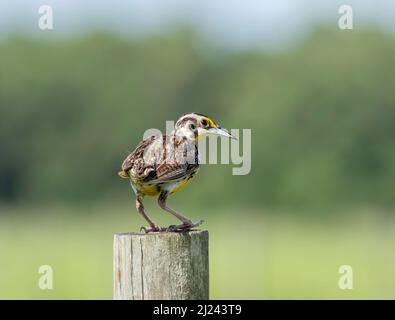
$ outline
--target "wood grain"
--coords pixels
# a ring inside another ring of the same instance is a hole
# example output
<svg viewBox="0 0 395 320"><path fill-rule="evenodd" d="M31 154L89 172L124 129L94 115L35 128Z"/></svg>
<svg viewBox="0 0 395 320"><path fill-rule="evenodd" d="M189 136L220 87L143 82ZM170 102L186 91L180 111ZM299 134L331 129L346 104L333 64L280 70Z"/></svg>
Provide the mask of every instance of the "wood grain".
<svg viewBox="0 0 395 320"><path fill-rule="evenodd" d="M114 299L131 300L146 300L169 299L175 300L194 299L209 299L208 230L182 233L169 232L144 234L134 233L114 234Z"/></svg>

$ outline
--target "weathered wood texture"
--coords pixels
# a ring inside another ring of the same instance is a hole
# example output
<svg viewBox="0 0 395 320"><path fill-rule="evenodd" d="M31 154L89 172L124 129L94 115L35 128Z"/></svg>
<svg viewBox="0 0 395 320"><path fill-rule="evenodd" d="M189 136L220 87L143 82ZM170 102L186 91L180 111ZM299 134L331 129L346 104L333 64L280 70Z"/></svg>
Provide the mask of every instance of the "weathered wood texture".
<svg viewBox="0 0 395 320"><path fill-rule="evenodd" d="M184 233L176 233L172 232L144 234L132 233L115 234L114 239L114 299L140 300L173 299L209 299L208 231L191 231Z"/></svg>

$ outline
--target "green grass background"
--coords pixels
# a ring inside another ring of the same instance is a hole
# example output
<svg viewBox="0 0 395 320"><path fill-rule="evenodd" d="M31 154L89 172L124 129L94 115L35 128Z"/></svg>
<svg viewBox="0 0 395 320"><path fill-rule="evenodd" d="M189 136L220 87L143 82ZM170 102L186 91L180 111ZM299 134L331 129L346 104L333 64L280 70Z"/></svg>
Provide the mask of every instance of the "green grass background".
<svg viewBox="0 0 395 320"><path fill-rule="evenodd" d="M270 212L260 209L224 209L214 214L208 210L183 206L184 212L188 212L193 219L205 218L204 227L210 231L210 297L214 299L297 299L301 298L314 299L333 298L348 299L361 298L384 299L395 298L395 256L394 252L395 234L395 220L385 213L372 209L359 212L358 221L352 212L344 211L338 218L326 218L306 217L293 213L280 211ZM0 217L0 299L112 299L112 238L114 233L135 230L144 223L132 206L106 205L82 208L70 207L1 208L10 214ZM353 267L353 290L340 290L338 286L338 267L345 264ZM54 290L42 290L38 288L39 265L52 265ZM175 223L174 219L151 204L148 208L157 221L163 225Z"/></svg>
<svg viewBox="0 0 395 320"><path fill-rule="evenodd" d="M165 120L175 120L185 112L207 113L224 128L252 129L251 172L244 176L232 176L231 165L204 165L193 183L170 200L170 205L196 220L203 219L210 234L210 298L268 299L287 298L395 298L395 147L395 75L395 43L393 35L371 26L359 26L352 31L342 31L334 24L313 29L295 43L280 50L268 51L253 48L240 51L223 50L204 42L192 29L181 27L140 37L127 38L104 32L95 32L53 39L45 32L36 37L14 34L0 43L0 298L67 299L110 299L112 295L112 238L114 233L138 230L144 222L135 211L130 185L116 176L122 161L141 139L145 130L151 128L165 129ZM42 291L38 286L40 265L52 265L54 272L54 290ZM340 290L338 269L342 265L351 265L354 273L353 290ZM175 224L175 220L149 200L146 211L162 225Z"/></svg>

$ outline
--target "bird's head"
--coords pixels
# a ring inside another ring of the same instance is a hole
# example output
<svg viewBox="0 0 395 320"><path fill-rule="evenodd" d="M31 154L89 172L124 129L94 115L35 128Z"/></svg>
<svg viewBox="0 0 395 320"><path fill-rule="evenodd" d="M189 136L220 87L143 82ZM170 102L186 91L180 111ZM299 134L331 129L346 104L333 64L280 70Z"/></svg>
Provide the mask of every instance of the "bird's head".
<svg viewBox="0 0 395 320"><path fill-rule="evenodd" d="M196 141L201 138L210 135L217 135L235 139L235 137L230 134L225 130L223 129L209 117L205 115L198 113L188 113L180 117L176 122L174 130L175 134L184 136L190 139L195 139Z"/></svg>

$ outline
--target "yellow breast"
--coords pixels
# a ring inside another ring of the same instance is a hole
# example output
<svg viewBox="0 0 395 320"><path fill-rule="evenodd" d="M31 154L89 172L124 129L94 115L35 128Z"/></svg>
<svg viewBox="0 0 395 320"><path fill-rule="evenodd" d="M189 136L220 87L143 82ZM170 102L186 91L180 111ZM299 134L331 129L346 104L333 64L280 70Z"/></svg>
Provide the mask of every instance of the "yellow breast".
<svg viewBox="0 0 395 320"><path fill-rule="evenodd" d="M144 184L139 181L133 181L133 179L131 179L132 186L135 190L144 195L151 196L155 196L159 195L162 190L165 191L169 192L171 194L175 193L182 189L187 185L189 184L192 179L192 177L190 177L185 179L178 182L162 183L161 185L151 184Z"/></svg>
<svg viewBox="0 0 395 320"><path fill-rule="evenodd" d="M180 182L171 192L171 194L178 192L180 190L190 183L192 179L192 177L190 177Z"/></svg>
<svg viewBox="0 0 395 320"><path fill-rule="evenodd" d="M156 185L150 185L144 184L131 180L131 181L133 188L139 192L144 195L150 196L154 196L159 195L160 191L160 188Z"/></svg>

